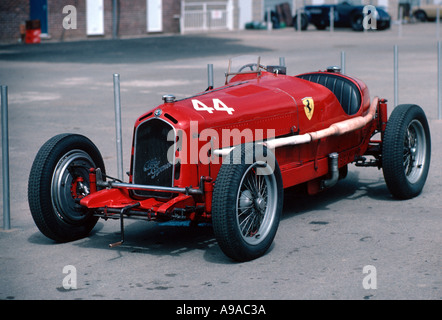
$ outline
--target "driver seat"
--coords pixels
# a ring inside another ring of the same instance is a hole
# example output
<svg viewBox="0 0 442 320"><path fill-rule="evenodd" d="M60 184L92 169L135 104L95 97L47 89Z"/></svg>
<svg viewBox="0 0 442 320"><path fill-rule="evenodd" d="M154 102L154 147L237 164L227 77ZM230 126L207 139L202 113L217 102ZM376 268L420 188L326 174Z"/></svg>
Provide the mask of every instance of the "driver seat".
<svg viewBox="0 0 442 320"><path fill-rule="evenodd" d="M358 112L361 105L361 96L360 91L358 87L355 83L348 79L344 77L335 74L325 73L309 73L296 76L299 78L322 85L329 89L336 97L343 109L348 115L352 115Z"/></svg>

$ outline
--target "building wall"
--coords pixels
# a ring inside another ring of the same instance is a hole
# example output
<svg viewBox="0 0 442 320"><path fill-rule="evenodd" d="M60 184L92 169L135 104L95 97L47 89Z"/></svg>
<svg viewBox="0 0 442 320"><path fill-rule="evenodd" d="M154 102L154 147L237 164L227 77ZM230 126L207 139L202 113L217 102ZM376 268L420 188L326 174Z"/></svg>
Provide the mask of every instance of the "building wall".
<svg viewBox="0 0 442 320"><path fill-rule="evenodd" d="M52 1L48 0L48 35L53 39L62 41L66 39L73 39L85 37L86 33L86 1L74 0L70 0ZM77 29L67 29L67 30L63 28L63 21L67 14L63 14L63 8L67 5L71 5L76 8L77 20Z"/></svg>
<svg viewBox="0 0 442 320"><path fill-rule="evenodd" d="M48 0L48 31L50 38L56 41L88 39L92 37L86 35L86 0ZM0 43L16 43L20 38L20 24L24 24L29 18L30 12L30 0L0 0ZM126 37L147 35L147 0L116 0L119 5L118 37ZM180 33L181 0L163 0L163 33ZM313 2L315 0L252 0L252 16L254 21L262 21L266 6L274 7L276 3L288 2L293 9ZM112 6L113 0L103 0L104 12L104 35L93 37L112 38ZM67 5L73 5L77 12L77 29L63 29L63 21L67 15L63 13L63 8ZM414 0L388 0L388 11L395 21L398 17L398 3L406 1L416 1ZM238 30L239 26L238 4L240 0L231 0L233 7L233 28ZM385 0L352 0L367 4L371 3L376 5L380 2L385 4ZM185 0L189 2L216 2L221 0ZM342 0L323 0L324 3L336 3ZM420 0L431 2L436 0Z"/></svg>
<svg viewBox="0 0 442 320"><path fill-rule="evenodd" d="M86 0L48 0L48 35L50 39L58 41L84 39L90 38L87 34L86 9ZM0 0L0 43L16 43L20 37L20 24L24 24L30 18L30 0ZM116 0L119 6L118 23L118 36L122 37L147 35L147 0ZM181 4L180 0L163 0L163 33L179 33L179 19ZM112 0L103 0L104 14L104 35L92 37L112 38ZM63 20L69 15L62 12L65 5L71 5L75 7L77 20L76 29L67 29L63 28Z"/></svg>
<svg viewBox="0 0 442 320"><path fill-rule="evenodd" d="M9 43L11 42L16 43L20 37L20 24L25 23L25 21L29 19L29 0L0 0L0 43Z"/></svg>

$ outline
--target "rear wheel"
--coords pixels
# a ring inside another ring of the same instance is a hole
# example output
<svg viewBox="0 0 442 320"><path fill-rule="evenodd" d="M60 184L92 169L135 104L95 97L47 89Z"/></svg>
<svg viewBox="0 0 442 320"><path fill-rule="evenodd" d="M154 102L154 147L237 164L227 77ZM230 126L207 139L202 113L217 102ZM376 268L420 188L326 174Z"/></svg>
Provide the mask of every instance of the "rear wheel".
<svg viewBox="0 0 442 320"><path fill-rule="evenodd" d="M277 231L282 210L283 191L281 174L273 154L261 145L244 145L235 149L225 159L216 180L213 197L212 217L214 232L219 245L224 253L231 258L238 261L248 261L262 256L268 249L272 243Z"/></svg>
<svg viewBox="0 0 442 320"><path fill-rule="evenodd" d="M301 16L300 26L302 31L303 31L307 30L309 21L308 20L308 16L304 13L302 13ZM299 15L297 14L294 18L293 25L296 31L297 29L298 31L298 19Z"/></svg>
<svg viewBox="0 0 442 320"><path fill-rule="evenodd" d="M415 19L421 22L426 22L428 20L427 17L426 13L422 10L419 10L414 13L414 17L417 18Z"/></svg>
<svg viewBox="0 0 442 320"><path fill-rule="evenodd" d="M406 104L397 106L393 111L387 123L383 141L382 160L383 173L388 188L395 197L402 199L409 199L416 196L421 193L427 178L430 164L431 150L431 141L429 127L427 119L423 110L417 105Z"/></svg>
<svg viewBox="0 0 442 320"><path fill-rule="evenodd" d="M89 168L100 168L104 172L104 165L101 154L94 144L86 137L75 134L60 134L47 141L40 149L32 165L28 185L28 200L32 216L38 228L45 236L58 242L70 241L85 237L92 230L98 219L85 211L76 201L89 194Z"/></svg>

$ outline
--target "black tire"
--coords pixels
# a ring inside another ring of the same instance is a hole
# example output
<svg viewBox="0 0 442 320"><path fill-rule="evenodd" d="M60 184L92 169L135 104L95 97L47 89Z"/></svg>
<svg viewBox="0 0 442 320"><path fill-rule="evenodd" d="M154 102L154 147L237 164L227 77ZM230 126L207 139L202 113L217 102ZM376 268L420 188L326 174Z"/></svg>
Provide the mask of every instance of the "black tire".
<svg viewBox="0 0 442 320"><path fill-rule="evenodd" d="M215 236L222 251L229 257L238 261L248 261L262 256L269 248L272 243L278 229L283 203L283 191L281 174L274 155L262 145L247 144L236 148L225 158L217 177L214 188L212 211L212 219ZM253 180L257 183L252 185Z"/></svg>
<svg viewBox="0 0 442 320"><path fill-rule="evenodd" d="M314 24L317 30L325 30L327 27L327 25L324 20L320 20L320 21Z"/></svg>
<svg viewBox="0 0 442 320"><path fill-rule="evenodd" d="M309 22L308 20L308 16L304 13L302 13L301 16L301 30L303 31L307 30ZM295 30L298 30L298 15L296 15L293 19L293 25Z"/></svg>
<svg viewBox="0 0 442 320"><path fill-rule="evenodd" d="M388 189L394 197L401 199L410 199L420 194L426 181L430 165L431 149L431 142L429 126L425 113L419 106L410 104L404 104L396 107L391 114L387 124L383 140L382 155L382 163L383 173Z"/></svg>
<svg viewBox="0 0 442 320"><path fill-rule="evenodd" d="M354 31L363 31L363 19L364 19L362 14L358 12L354 12L350 17L351 27Z"/></svg>
<svg viewBox="0 0 442 320"><path fill-rule="evenodd" d="M40 149L34 161L30 172L28 184L28 201L31 213L35 223L41 232L49 238L58 242L64 242L76 240L87 236L95 225L98 219L85 211L75 202L75 198L81 198L88 194L89 188L89 171L91 167L101 169L104 174L105 169L102 157L96 146L87 138L81 135L73 134L60 134L47 141Z"/></svg>
<svg viewBox="0 0 442 320"><path fill-rule="evenodd" d="M422 22L426 22L428 20L427 15L423 10L417 10L414 14L415 19L418 21Z"/></svg>

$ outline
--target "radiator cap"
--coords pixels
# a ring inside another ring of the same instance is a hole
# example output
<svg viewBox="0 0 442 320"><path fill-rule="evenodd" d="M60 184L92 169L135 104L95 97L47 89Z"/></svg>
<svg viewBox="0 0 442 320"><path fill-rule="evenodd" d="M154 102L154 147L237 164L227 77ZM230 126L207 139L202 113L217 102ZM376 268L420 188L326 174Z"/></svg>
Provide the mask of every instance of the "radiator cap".
<svg viewBox="0 0 442 320"><path fill-rule="evenodd" d="M175 102L176 97L175 96L170 94L165 94L167 95L163 95L162 98L165 103L170 103Z"/></svg>
<svg viewBox="0 0 442 320"><path fill-rule="evenodd" d="M327 72L338 73L342 72L341 71L341 68L338 66L331 66L327 67Z"/></svg>

